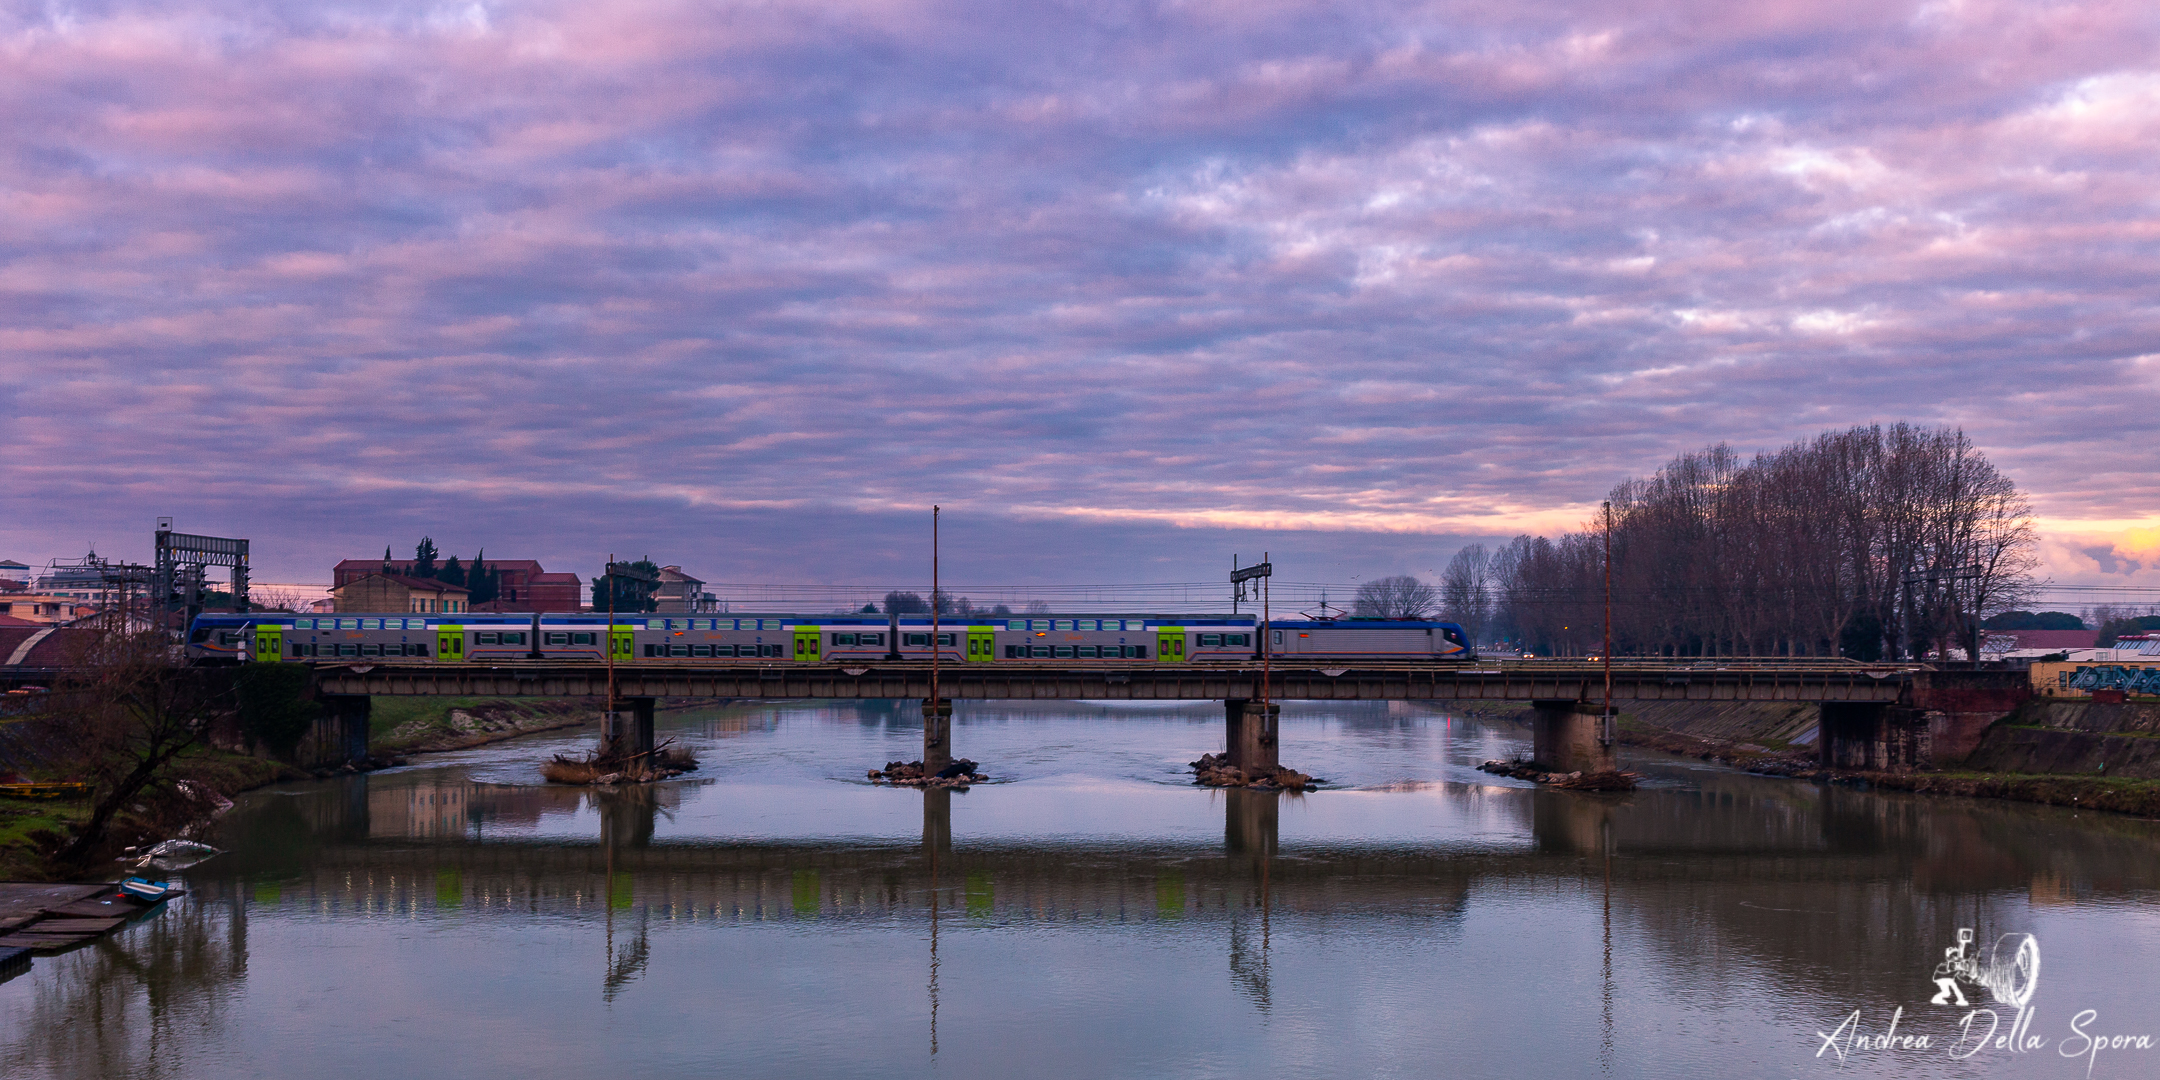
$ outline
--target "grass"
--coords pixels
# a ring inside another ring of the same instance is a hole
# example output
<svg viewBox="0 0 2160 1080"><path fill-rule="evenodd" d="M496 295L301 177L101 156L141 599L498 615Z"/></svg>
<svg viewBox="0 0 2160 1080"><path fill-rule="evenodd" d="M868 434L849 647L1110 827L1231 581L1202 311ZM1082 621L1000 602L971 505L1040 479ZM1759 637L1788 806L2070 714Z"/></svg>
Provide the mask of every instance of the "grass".
<svg viewBox="0 0 2160 1080"><path fill-rule="evenodd" d="M41 880L50 875L43 856L46 851L58 846L89 813L89 801L81 799L60 800L0 798L0 880Z"/></svg>

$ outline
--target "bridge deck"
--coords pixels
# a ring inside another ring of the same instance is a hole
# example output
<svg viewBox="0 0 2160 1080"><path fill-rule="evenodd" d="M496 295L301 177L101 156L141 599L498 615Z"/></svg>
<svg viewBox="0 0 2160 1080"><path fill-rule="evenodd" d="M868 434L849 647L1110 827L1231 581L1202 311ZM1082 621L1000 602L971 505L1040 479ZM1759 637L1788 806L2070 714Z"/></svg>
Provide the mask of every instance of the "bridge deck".
<svg viewBox="0 0 2160 1080"><path fill-rule="evenodd" d="M1276 665L1267 697L1278 700L1595 700L1603 696L1603 671L1597 664L1538 663L1457 665L1364 663L1346 666ZM930 696L930 668L927 663L823 664L640 661L616 666L616 693L619 697L900 699ZM1261 665L1252 663L1062 667L956 663L941 667L938 692L949 699L1033 699L1219 700L1260 698ZM1787 701L1895 702L1913 669L1825 661L1813 664L1614 666L1614 700ZM608 672L602 663L528 662L395 664L318 667L316 682L326 694L568 697L605 695Z"/></svg>

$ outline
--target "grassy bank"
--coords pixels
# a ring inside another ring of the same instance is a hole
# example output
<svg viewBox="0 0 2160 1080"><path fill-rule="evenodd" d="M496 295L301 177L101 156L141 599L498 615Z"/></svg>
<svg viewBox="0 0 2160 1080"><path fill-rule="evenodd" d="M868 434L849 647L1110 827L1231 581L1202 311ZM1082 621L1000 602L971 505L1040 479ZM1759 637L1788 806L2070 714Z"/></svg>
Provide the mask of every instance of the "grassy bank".
<svg viewBox="0 0 2160 1080"><path fill-rule="evenodd" d="M2160 818L2160 780L2119 778L1944 771L1900 773L1825 773L1836 782L1864 781L1882 789L1925 793L2003 799Z"/></svg>
<svg viewBox="0 0 2160 1080"><path fill-rule="evenodd" d="M602 706L594 699L528 699L405 697L373 697L370 708L370 750L380 756L467 748L535 732L597 722Z"/></svg>
<svg viewBox="0 0 2160 1080"><path fill-rule="evenodd" d="M167 778L195 785L197 794L191 795L172 784L163 784L113 821L102 854L83 867L60 867L49 864L46 856L74 835L78 826L89 817L91 804L89 799L0 799L0 880L27 880L113 877L113 866L107 861L123 848L172 837L190 825L205 818L218 803L204 792L230 800L239 793L283 780L307 778L309 774L290 765L250 755L198 746L183 754L168 767Z"/></svg>

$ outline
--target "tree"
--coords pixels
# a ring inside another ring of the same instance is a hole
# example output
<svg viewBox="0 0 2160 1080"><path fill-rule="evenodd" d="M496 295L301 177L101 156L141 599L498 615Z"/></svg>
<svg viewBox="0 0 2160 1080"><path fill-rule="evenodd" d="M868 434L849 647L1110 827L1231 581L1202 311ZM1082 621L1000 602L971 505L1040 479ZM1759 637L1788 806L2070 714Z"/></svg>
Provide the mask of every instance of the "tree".
<svg viewBox="0 0 2160 1080"><path fill-rule="evenodd" d="M874 614L879 612L879 608L877 604L873 602L869 602L864 604L859 613L864 614Z"/></svg>
<svg viewBox="0 0 2160 1080"><path fill-rule="evenodd" d="M484 563L484 549L482 547L468 570L466 586L470 592L468 603L474 606L494 601L500 597L500 570Z"/></svg>
<svg viewBox="0 0 2160 1080"><path fill-rule="evenodd" d="M1480 641L1490 617L1492 602L1489 572L1491 557L1483 544L1473 543L1457 551L1448 563L1443 577L1440 604L1442 614L1462 625L1473 643Z"/></svg>
<svg viewBox="0 0 2160 1080"><path fill-rule="evenodd" d="M887 593L884 599L884 612L888 614L907 614L928 612L929 606L919 594L909 591L893 591Z"/></svg>
<svg viewBox="0 0 2160 1080"><path fill-rule="evenodd" d="M1030 600L1024 606L1024 613L1032 615L1037 614L1049 614L1052 610L1051 606L1046 601L1038 600Z"/></svg>
<svg viewBox="0 0 2160 1080"><path fill-rule="evenodd" d="M604 575L592 579L593 611L610 611L609 581L613 584L613 611L620 613L650 612L656 609L657 603L656 595L659 566L646 558L627 565L630 570L651 580L642 580L626 575L618 575L611 579Z"/></svg>
<svg viewBox="0 0 2160 1080"><path fill-rule="evenodd" d="M462 588L469 588L466 571L456 556L452 555L435 572L435 578L447 584Z"/></svg>
<svg viewBox="0 0 2160 1080"><path fill-rule="evenodd" d="M1369 618L1415 620L1426 618L1437 607L1438 597L1433 588L1413 576L1401 575L1376 579L1360 586L1353 604L1353 612L1356 616Z"/></svg>
<svg viewBox="0 0 2160 1080"><path fill-rule="evenodd" d="M424 536L415 549L415 557L410 573L414 578L433 579L436 575L436 560L438 551L431 537Z"/></svg>
<svg viewBox="0 0 2160 1080"><path fill-rule="evenodd" d="M77 861L90 854L104 839L115 816L154 788L171 782L166 768L175 758L201 741L212 720L230 706L229 691L198 670L181 667L160 634L105 633L93 639L71 672L55 682L53 711L68 724L80 774L92 784L92 812L73 840L56 855L60 862Z"/></svg>

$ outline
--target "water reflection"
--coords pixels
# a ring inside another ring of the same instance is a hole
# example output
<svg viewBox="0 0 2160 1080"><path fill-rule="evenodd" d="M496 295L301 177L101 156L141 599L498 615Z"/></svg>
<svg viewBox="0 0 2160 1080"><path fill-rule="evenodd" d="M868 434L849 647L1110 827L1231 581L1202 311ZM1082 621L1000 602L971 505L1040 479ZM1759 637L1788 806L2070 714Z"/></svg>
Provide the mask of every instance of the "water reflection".
<svg viewBox="0 0 2160 1080"><path fill-rule="evenodd" d="M910 737L903 710L807 713L767 708L674 718L677 734L701 739L710 779L609 792L488 782L546 747L503 748L454 765L302 785L245 799L223 828L229 854L186 872L194 895L168 917L1 987L0 1070L9 1076L269 1072L300 1031L333 1040L315 1059L330 1075L426 1070L478 1014L546 1055L512 1049L472 1070L554 1072L641 1064L664 1072L704 1067L701 1054L761 1074L826 1074L877 1059L900 1072L1150 1075L1324 1060L1323 1074L1411 1071L1432 1060L1478 1075L1793 1074L1815 1018L1915 998L1930 957L1964 927L2043 928L2052 988L2160 1018L2136 991L2145 966L2114 943L2158 938L2149 901L2160 888L2150 823L1971 800L1904 797L1653 763L1654 784L1624 797L1467 781L1510 731L1370 709L1365 715L1285 720L1285 743L1354 786L1302 797L1176 784L1175 765L1210 731L1183 712L1119 714L1114 724L1003 709L973 727L963 711L960 738L999 748L1015 781L966 792L874 789L852 779ZM294 1010L332 1009L363 1027L397 1025L398 1047L336 1053L335 1037L300 1021ZM1718 1046L1751 1046L1753 1057L1718 1058Z"/></svg>

